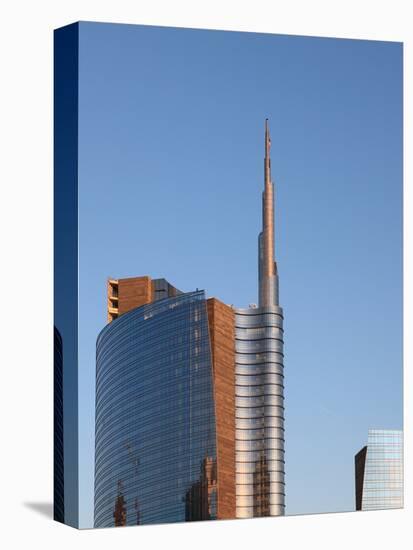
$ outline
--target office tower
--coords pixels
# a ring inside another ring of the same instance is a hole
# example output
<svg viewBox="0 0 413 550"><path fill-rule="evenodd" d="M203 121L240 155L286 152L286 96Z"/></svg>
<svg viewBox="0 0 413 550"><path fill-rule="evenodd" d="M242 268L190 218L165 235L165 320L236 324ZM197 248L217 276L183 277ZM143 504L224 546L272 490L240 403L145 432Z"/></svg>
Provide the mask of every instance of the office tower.
<svg viewBox="0 0 413 550"><path fill-rule="evenodd" d="M63 413L63 345L62 338L56 327L54 327L54 520L64 523L64 442Z"/></svg>
<svg viewBox="0 0 413 550"><path fill-rule="evenodd" d="M107 325L98 336L96 354L95 519L95 527L279 515L284 513L283 313L278 303L278 279L274 253L274 194L270 168L270 136L266 120L263 207L263 229L259 239L259 307L236 309L214 298L207 298L203 290L182 293L164 279L152 279L148 276L107 280Z"/></svg>
<svg viewBox="0 0 413 550"><path fill-rule="evenodd" d="M399 508L403 508L403 432L398 430L381 430L371 429L368 433L368 439L367 446L363 447L355 456L355 488L356 510L373 510Z"/></svg>
<svg viewBox="0 0 413 550"><path fill-rule="evenodd" d="M284 480L284 414L283 335L283 311L279 304L277 264L274 259L274 188L271 178L270 148L271 144L267 120L265 126L264 187L262 198L262 214L263 226L258 241L259 306L246 309L235 309L236 391L235 405L236 410L236 510L238 518L279 515L284 514L285 485Z"/></svg>
<svg viewBox="0 0 413 550"><path fill-rule="evenodd" d="M203 290L155 300L155 293L149 293L151 279L146 278L145 291L139 296L145 303L122 314L103 329L97 340L95 489L95 527L235 517L235 449L234 388L233 313L231 308L215 299L206 300ZM119 280L119 310L122 306L122 287L125 281Z"/></svg>

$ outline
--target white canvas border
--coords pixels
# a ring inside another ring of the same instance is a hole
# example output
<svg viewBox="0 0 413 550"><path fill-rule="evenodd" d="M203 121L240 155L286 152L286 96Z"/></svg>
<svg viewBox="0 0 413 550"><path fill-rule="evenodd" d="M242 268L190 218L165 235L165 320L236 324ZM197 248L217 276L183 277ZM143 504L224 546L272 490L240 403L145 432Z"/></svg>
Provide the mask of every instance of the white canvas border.
<svg viewBox="0 0 413 550"><path fill-rule="evenodd" d="M0 540L8 542L6 548L42 547L47 548L112 548L116 546L207 548L229 545L241 548L260 547L336 549L345 548L409 548L409 511L412 507L411 486L411 428L409 424L412 414L410 394L412 353L410 340L412 300L409 282L412 278L411 253L411 159L408 155L411 150L412 108L408 99L412 97L412 32L409 23L409 2L337 1L241 2L225 1L193 2L176 0L144 2L130 1L115 2L88 0L59 1L44 0L37 2L16 1L3 7L1 112L3 152L1 164L2 213L0 219L3 250L1 276L2 299L1 334L2 397L0 401L2 424L2 496L0 500L2 523ZM338 37L403 41L405 58L405 183L404 190L405 250L404 269L405 291L404 387L405 401L405 509L400 511L330 514L232 522L228 521L112 530L91 530L79 532L52 522L45 516L34 511L29 503L52 503L52 359L51 354L52 290L52 29L77 20L87 20Z"/></svg>

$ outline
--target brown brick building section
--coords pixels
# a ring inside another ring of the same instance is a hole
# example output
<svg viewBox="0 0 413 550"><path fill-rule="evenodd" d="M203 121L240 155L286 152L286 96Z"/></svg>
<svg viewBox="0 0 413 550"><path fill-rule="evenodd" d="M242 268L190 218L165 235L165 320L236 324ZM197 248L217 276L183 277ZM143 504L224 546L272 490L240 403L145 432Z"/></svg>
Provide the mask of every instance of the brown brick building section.
<svg viewBox="0 0 413 550"><path fill-rule="evenodd" d="M141 306L163 298L176 296L182 293L163 279L152 279L148 276L137 277L118 279L113 279L109 278L107 282L107 310L108 314L107 319L109 323L119 316L131 310Z"/></svg>
<svg viewBox="0 0 413 550"><path fill-rule="evenodd" d="M214 298L207 299L207 306L212 356L216 422L217 454L217 519L228 519L235 518L236 512L235 479L235 356L234 313L231 307Z"/></svg>
<svg viewBox="0 0 413 550"><path fill-rule="evenodd" d="M119 279L109 279L107 284L108 298L108 322L111 322L119 316L135 308L152 302L152 282L149 276L138 277Z"/></svg>

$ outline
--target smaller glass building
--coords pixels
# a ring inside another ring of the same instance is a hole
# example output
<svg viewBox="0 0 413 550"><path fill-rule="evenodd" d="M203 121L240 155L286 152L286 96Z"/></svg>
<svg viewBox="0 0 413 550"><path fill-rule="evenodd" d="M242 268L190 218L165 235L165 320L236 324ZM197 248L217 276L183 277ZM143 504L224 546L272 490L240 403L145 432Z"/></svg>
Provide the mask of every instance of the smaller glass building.
<svg viewBox="0 0 413 550"><path fill-rule="evenodd" d="M403 432L398 430L379 430L373 429L368 431L368 444L355 455L355 478L356 500L356 510L370 510L403 508Z"/></svg>

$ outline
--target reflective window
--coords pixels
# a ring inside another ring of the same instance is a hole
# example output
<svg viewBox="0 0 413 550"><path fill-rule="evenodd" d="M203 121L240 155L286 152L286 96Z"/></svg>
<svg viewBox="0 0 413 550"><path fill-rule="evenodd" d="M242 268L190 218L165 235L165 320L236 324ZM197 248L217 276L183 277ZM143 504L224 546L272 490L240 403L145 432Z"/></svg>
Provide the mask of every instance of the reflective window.
<svg viewBox="0 0 413 550"><path fill-rule="evenodd" d="M281 310L270 312L257 308L252 315L241 310L235 310L236 339L235 343L236 357L236 382L235 395L236 417L236 512L238 518L284 514L284 411L283 340L282 317Z"/></svg>
<svg viewBox="0 0 413 550"><path fill-rule="evenodd" d="M367 450L365 461L362 500L362 510L370 510L392 508L399 508L403 507L403 435L402 431L390 430L369 430Z"/></svg>

